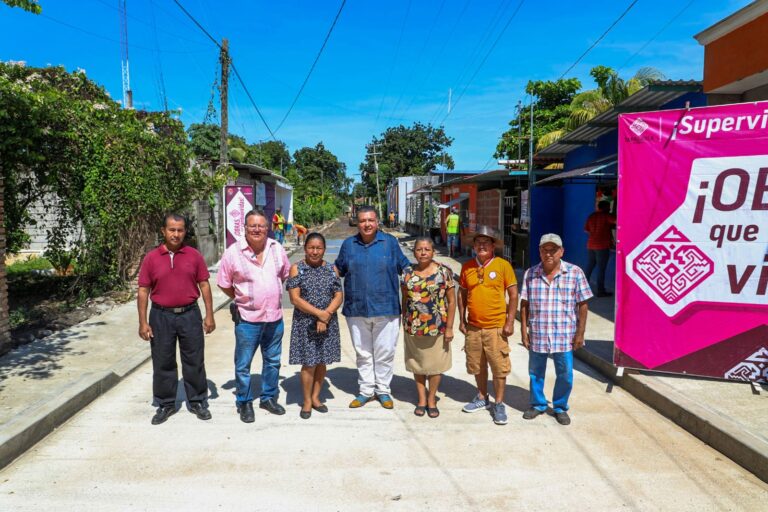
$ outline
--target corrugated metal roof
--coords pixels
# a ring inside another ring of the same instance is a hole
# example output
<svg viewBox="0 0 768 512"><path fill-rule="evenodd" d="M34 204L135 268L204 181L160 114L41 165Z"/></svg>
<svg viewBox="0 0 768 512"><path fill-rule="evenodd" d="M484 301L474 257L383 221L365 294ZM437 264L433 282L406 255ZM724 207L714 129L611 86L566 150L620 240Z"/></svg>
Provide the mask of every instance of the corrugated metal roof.
<svg viewBox="0 0 768 512"><path fill-rule="evenodd" d="M689 92L701 92L703 82L691 80L679 80L677 81L660 81L649 85L626 99L612 109L602 113L583 125L570 132L556 142L535 153L534 158L543 160L560 159L578 146L592 143L601 136L618 128L618 115L623 113L638 112L657 110L664 105Z"/></svg>

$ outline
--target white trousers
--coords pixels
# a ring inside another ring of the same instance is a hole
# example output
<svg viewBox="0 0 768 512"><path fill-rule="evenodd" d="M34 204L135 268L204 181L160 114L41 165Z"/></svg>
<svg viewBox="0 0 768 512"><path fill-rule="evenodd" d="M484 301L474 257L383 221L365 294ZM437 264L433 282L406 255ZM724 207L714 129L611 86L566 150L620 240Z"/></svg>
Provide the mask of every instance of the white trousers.
<svg viewBox="0 0 768 512"><path fill-rule="evenodd" d="M375 394L391 394L390 385L393 375L393 370L396 346L400 330L400 316L381 316L377 317L346 317L356 354L356 362L359 374L359 393L370 398Z"/></svg>

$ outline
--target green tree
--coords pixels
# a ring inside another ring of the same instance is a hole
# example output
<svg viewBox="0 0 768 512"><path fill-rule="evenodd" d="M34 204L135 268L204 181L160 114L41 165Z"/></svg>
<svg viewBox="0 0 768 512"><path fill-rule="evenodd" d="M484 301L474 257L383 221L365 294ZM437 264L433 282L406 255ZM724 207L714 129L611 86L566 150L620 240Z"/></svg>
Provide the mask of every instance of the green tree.
<svg viewBox="0 0 768 512"><path fill-rule="evenodd" d="M210 124L196 123L190 125L187 130L189 141L189 147L193 154L198 160L211 161L218 161L220 154L220 135L221 131L219 125Z"/></svg>
<svg viewBox="0 0 768 512"><path fill-rule="evenodd" d="M281 141L262 141L248 146L247 155L247 159L248 163L254 163L278 173L285 173L292 163L291 157L287 145Z"/></svg>
<svg viewBox="0 0 768 512"><path fill-rule="evenodd" d="M11 7L17 7L34 14L42 14L42 9L37 0L2 0L2 2Z"/></svg>
<svg viewBox="0 0 768 512"><path fill-rule="evenodd" d="M346 175L346 165L342 162L320 142L314 147L305 147L295 151L293 156L294 164L287 173L287 177L294 188L294 216L297 222L311 224L324 221L337 216L348 200L351 181Z"/></svg>
<svg viewBox="0 0 768 512"><path fill-rule="evenodd" d="M374 163L374 157L371 153L375 145L376 151L382 154L376 156L379 167L379 183L382 190L390 180L397 177L427 175L441 165L448 169L454 169L454 160L447 151L454 139L448 136L442 126L437 128L429 124L425 125L416 121L410 128L403 125L389 128L378 137L373 137L364 161L360 166L362 181L366 187L367 195L376 197L376 171Z"/></svg>
<svg viewBox="0 0 768 512"><path fill-rule="evenodd" d="M545 135L565 128L571 113L571 103L581 86L581 82L576 77L554 81L529 81L526 87L526 94L536 98L533 104L534 114L534 126L533 133L534 141L539 140ZM528 143L531 135L529 114L531 104L523 105L517 116L509 122L510 129L503 133L494 154L495 158L517 159L519 154L521 159L527 160L529 153Z"/></svg>

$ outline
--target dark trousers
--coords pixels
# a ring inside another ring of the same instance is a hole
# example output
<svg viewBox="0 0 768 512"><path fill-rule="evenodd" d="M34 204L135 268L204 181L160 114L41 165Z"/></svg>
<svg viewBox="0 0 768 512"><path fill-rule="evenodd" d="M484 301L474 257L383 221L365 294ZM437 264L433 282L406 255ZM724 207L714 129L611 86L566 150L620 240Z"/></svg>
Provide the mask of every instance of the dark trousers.
<svg viewBox="0 0 768 512"><path fill-rule="evenodd" d="M605 283L605 278L609 257L609 249L596 250L588 249L589 261L587 269L585 273L588 282L594 269L597 266L598 271L597 276L597 280L598 292L606 292Z"/></svg>
<svg viewBox="0 0 768 512"><path fill-rule="evenodd" d="M149 323L152 329L151 349L153 368L153 394L155 404L159 406L170 406L175 404L178 381L176 354L176 341L178 340L186 396L190 403L201 402L207 398L207 381L204 364L204 337L201 312L197 306L188 311L179 314L152 308L149 317Z"/></svg>

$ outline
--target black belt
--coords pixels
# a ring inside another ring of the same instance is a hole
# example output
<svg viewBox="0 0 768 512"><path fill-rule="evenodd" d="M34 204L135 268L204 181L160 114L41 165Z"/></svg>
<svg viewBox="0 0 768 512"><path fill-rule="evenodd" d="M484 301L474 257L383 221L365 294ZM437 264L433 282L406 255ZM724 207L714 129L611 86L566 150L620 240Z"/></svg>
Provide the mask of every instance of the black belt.
<svg viewBox="0 0 768 512"><path fill-rule="evenodd" d="M197 302L195 302L185 306L173 307L166 307L160 306L155 303L152 303L152 308L173 313L178 314L184 313L194 308L198 307Z"/></svg>

